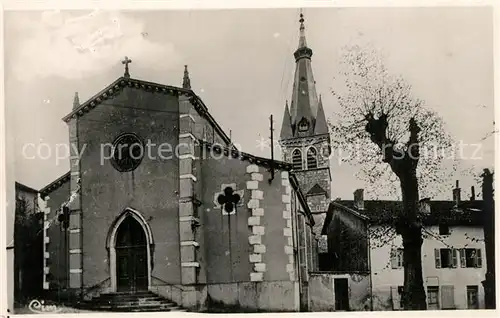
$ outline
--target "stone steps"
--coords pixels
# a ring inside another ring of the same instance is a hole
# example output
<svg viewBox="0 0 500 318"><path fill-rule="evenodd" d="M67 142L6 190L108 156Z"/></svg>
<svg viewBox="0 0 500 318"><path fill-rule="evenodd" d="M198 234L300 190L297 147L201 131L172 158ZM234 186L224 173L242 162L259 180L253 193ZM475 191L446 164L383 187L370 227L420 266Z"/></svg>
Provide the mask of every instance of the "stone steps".
<svg viewBox="0 0 500 318"><path fill-rule="evenodd" d="M121 292L115 293L106 293L92 298L92 299L81 304L81 308L84 309L102 311L125 312L156 312L179 311L186 311L175 303L164 298L152 292L146 291L148 292L126 293Z"/></svg>

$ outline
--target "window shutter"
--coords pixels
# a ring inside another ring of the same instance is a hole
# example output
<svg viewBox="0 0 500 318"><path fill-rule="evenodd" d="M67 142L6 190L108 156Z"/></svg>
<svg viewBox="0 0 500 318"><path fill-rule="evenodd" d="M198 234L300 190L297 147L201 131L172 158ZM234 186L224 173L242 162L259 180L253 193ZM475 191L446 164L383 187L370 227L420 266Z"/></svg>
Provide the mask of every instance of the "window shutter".
<svg viewBox="0 0 500 318"><path fill-rule="evenodd" d="M441 287L441 297L442 309L451 309L455 308L454 297L454 286L452 285L444 285L442 286Z"/></svg>
<svg viewBox="0 0 500 318"><path fill-rule="evenodd" d="M391 295L393 307L393 310L400 310L400 297L398 292L398 288L397 286L395 287L391 287Z"/></svg>
<svg viewBox="0 0 500 318"><path fill-rule="evenodd" d="M452 266L453 268L457 268L457 262L458 264L457 257L457 250L455 249L451 249L452 259Z"/></svg>
<svg viewBox="0 0 500 318"><path fill-rule="evenodd" d="M440 250L438 249L433 250L435 251L435 267L437 268L441 268L441 267Z"/></svg>
<svg viewBox="0 0 500 318"><path fill-rule="evenodd" d="M463 267L461 268L466 267L466 257L465 248L464 250L463 248L459 250L460 256L460 266Z"/></svg>
<svg viewBox="0 0 500 318"><path fill-rule="evenodd" d="M403 257L404 253L403 249L398 249L397 252L397 257L396 259L398 268L400 268L404 266Z"/></svg>
<svg viewBox="0 0 500 318"><path fill-rule="evenodd" d="M482 260L481 249L477 249L476 252L476 267L481 268L482 266Z"/></svg>
<svg viewBox="0 0 500 318"><path fill-rule="evenodd" d="M395 249L391 249L391 255L390 253L391 261L391 265L392 269L397 269L398 267L397 250Z"/></svg>

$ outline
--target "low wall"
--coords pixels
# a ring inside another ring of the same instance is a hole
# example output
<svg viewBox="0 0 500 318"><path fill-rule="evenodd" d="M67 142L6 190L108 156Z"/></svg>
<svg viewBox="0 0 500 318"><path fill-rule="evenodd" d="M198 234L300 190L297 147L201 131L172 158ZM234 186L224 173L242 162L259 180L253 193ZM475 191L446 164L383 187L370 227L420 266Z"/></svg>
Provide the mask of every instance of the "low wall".
<svg viewBox="0 0 500 318"><path fill-rule="evenodd" d="M208 311L247 312L294 312L299 311L299 287L297 282L285 281L275 281L265 282L246 282L222 284L215 284L207 285L207 303Z"/></svg>
<svg viewBox="0 0 500 318"><path fill-rule="evenodd" d="M371 301L370 297L371 293L370 275L367 273L359 274L351 273L347 274L343 273L321 272L314 272L309 274L309 310L314 312L319 311L335 311L335 297L334 280L340 278L346 278L348 282L349 310L352 311L367 311L371 310Z"/></svg>

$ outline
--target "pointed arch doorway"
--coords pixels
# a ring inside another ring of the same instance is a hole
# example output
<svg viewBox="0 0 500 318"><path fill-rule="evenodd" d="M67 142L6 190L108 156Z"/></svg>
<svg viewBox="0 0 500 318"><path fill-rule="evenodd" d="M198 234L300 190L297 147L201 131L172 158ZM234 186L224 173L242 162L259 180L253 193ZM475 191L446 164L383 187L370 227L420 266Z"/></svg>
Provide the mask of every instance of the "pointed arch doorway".
<svg viewBox="0 0 500 318"><path fill-rule="evenodd" d="M112 229L109 242L110 252L110 271L112 290L116 292L134 292L148 290L150 285L151 259L150 245L152 241L150 229L144 219L138 212L127 210L116 221Z"/></svg>

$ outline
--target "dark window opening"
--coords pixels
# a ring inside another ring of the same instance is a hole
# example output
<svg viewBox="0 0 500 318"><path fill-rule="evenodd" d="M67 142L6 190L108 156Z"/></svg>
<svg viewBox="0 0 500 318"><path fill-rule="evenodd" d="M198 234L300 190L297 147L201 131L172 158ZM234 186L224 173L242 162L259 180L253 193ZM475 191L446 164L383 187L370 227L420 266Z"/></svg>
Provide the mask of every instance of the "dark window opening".
<svg viewBox="0 0 500 318"><path fill-rule="evenodd" d="M393 249L391 252L391 265L392 269L398 269L403 268L403 258L404 250L401 248L396 248L398 249Z"/></svg>
<svg viewBox="0 0 500 318"><path fill-rule="evenodd" d="M470 309L477 309L479 308L478 299L478 286L467 286L467 308Z"/></svg>
<svg viewBox="0 0 500 318"><path fill-rule="evenodd" d="M434 309L438 309L439 307L439 287L435 286L428 286L427 291L428 305L429 309L433 310Z"/></svg>
<svg viewBox="0 0 500 318"><path fill-rule="evenodd" d="M435 258L436 268L456 268L458 263L457 254L457 249L444 248L442 249L435 249Z"/></svg>
<svg viewBox="0 0 500 318"><path fill-rule="evenodd" d="M476 250L474 249L465 249L466 259L466 267L475 267L475 258Z"/></svg>
<svg viewBox="0 0 500 318"><path fill-rule="evenodd" d="M461 266L461 267L472 268L478 267L482 267L481 249L466 248L460 250Z"/></svg>
<svg viewBox="0 0 500 318"><path fill-rule="evenodd" d="M452 254L451 256L452 250L450 249L442 249L440 250L441 264L441 268L451 268L452 266L452 260L451 262Z"/></svg>
<svg viewBox="0 0 500 318"><path fill-rule="evenodd" d="M444 224L440 224L439 227L439 235L448 235L450 234L450 230L448 225Z"/></svg>

